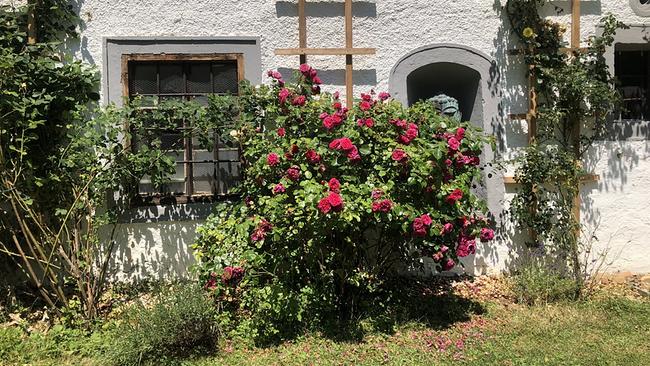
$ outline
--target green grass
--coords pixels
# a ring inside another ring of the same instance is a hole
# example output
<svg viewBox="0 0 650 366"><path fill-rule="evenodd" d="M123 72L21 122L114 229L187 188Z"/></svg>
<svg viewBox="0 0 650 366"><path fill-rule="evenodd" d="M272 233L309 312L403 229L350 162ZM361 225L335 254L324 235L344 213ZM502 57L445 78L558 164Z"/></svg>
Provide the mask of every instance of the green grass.
<svg viewBox="0 0 650 366"><path fill-rule="evenodd" d="M179 361L180 364L194 366L221 365L302 365L310 364L327 365L376 365L380 364L403 365L650 365L650 302L616 297L584 302L569 302L540 306L528 306L504 303L487 303L482 314L474 314L465 319L440 327L433 324L426 325L415 320L399 325L395 333L390 335L374 333L364 336L361 341L339 341L317 334L307 336L272 347L245 349L230 341L221 341L219 350L215 356ZM36 365L101 365L102 355L92 351L101 341L101 331L90 337L79 332L60 330L47 335L35 334L27 337L18 328L0 328L0 361L7 365L31 364Z"/></svg>

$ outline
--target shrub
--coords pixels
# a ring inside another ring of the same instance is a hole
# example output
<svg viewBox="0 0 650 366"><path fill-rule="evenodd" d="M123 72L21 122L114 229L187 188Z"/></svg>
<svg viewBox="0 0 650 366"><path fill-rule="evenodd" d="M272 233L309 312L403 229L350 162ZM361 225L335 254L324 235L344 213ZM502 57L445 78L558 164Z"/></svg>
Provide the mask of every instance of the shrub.
<svg viewBox="0 0 650 366"><path fill-rule="evenodd" d="M161 364L170 362L197 352L211 352L216 348L217 332L215 325L216 312L214 305L205 294L202 289L194 285L176 285L166 292L162 292L154 297L152 304L148 305L140 302L130 308L124 313L121 321L111 332L112 341L106 349L106 357L111 364L120 365Z"/></svg>
<svg viewBox="0 0 650 366"><path fill-rule="evenodd" d="M531 305L536 305L565 300L575 299L579 292L579 286L572 277L557 272L547 266L536 264L525 264L513 278L513 282L514 291L519 302L525 303Z"/></svg>
<svg viewBox="0 0 650 366"><path fill-rule="evenodd" d="M306 326L316 325L324 319L348 320L365 308L377 306L381 299L376 295L386 279L405 270L418 269L424 256L433 259L437 271L450 270L459 263L459 258L474 253L477 239L487 241L493 238L484 202L470 189L480 180L479 155L487 139L478 128L440 116L432 103L420 103L406 109L386 93L361 95L361 100L349 109L343 107L337 94L320 93L320 80L312 68L303 64L295 85L286 85L278 72L269 72L273 84L256 88L245 87L239 104L241 124L227 135L239 141L245 161L240 191L244 202L220 206L200 230L195 248L202 279L228 312L222 318L228 326L239 326L239 331L258 339L280 338Z"/></svg>

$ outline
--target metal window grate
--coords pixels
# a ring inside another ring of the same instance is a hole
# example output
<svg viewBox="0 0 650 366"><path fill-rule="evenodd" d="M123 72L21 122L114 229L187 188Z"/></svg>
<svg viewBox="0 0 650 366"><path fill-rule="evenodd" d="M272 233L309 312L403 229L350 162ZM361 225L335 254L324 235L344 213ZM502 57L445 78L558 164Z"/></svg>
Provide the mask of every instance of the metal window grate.
<svg viewBox="0 0 650 366"><path fill-rule="evenodd" d="M218 55L213 57L204 55L194 57L186 55L126 55L126 62L122 66L128 69L128 90L124 93L132 98L141 96L145 106L153 106L153 99L171 99L194 100L205 104L209 94L238 94L238 85L243 76L241 55ZM176 160L176 171L161 192L156 192L151 177L146 177L139 183L139 194L144 197L167 195L179 197L183 201L189 201L192 197L203 196L228 196L240 180L240 152L237 147L229 146L215 134L213 150L201 149L197 138L184 138L178 130L164 130L155 137L160 139L162 148L170 150L168 154ZM132 142L134 148L153 142L143 140ZM179 129L189 127L179 123Z"/></svg>

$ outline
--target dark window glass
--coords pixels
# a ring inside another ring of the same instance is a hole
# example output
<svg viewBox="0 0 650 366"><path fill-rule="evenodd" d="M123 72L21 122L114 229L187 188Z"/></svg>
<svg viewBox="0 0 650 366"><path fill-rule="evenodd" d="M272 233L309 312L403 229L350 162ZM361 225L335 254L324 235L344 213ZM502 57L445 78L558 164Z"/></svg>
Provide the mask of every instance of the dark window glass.
<svg viewBox="0 0 650 366"><path fill-rule="evenodd" d="M650 118L650 106L647 99L650 71L650 59L648 50L622 49L618 49L615 53L615 73L618 83L618 87L623 99L623 103L620 115L620 119L646 120Z"/></svg>

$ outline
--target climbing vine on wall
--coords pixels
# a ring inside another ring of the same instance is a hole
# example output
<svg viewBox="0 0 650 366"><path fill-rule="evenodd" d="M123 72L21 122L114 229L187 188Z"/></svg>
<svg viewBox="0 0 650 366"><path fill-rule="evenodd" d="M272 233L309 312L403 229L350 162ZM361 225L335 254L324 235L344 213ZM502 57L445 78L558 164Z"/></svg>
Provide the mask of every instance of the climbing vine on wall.
<svg viewBox="0 0 650 366"><path fill-rule="evenodd" d="M515 161L515 179L520 187L511 204L511 213L514 221L531 232L530 246L544 248L545 257L567 264L578 285L582 284L588 272L582 259L581 226L575 214L581 178L585 173L581 163L585 154L605 130L609 115L617 108L620 98L603 56L607 47L612 46L616 30L625 26L609 14L601 19L602 34L588 38L586 49L568 49L563 39L567 28L563 25L541 17L539 11L549 0L508 0L506 7L513 32L517 34L522 45L522 52L537 99L533 115L536 120L536 134L531 143Z"/></svg>

